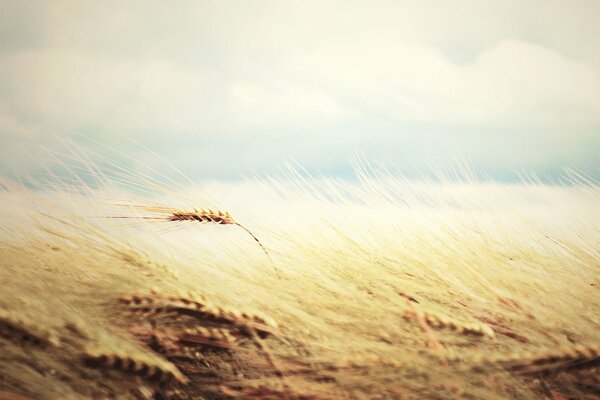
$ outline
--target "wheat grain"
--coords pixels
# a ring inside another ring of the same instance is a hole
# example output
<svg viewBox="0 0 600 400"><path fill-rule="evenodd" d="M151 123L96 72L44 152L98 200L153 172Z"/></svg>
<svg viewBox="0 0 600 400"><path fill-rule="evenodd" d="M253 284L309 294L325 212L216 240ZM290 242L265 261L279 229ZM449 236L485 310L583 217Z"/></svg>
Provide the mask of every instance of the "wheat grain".
<svg viewBox="0 0 600 400"><path fill-rule="evenodd" d="M131 309L144 311L157 314L167 312L173 312L177 314L188 315L201 320L232 325L239 329L240 333L246 336L250 336L249 329L254 329L263 337L274 333L278 327L277 321L267 316L242 311L232 308L217 306L211 303L203 297L198 295L175 295L160 293L155 291L148 294L135 294L122 296L119 301L128 305Z"/></svg>
<svg viewBox="0 0 600 400"><path fill-rule="evenodd" d="M189 328L184 330L184 333L178 335L178 341L182 343L215 347L225 349L230 349L236 344L237 340L235 336L227 329L199 327Z"/></svg>
<svg viewBox="0 0 600 400"><path fill-rule="evenodd" d="M56 347L60 346L60 339L56 333L23 318L12 314L4 310L0 310L0 336L39 346L49 346Z"/></svg>
<svg viewBox="0 0 600 400"><path fill-rule="evenodd" d="M185 210L172 209L168 218L169 221L194 221L202 223L229 224L237 224L228 212L223 212L218 210L204 209L198 209L194 208L193 211Z"/></svg>
<svg viewBox="0 0 600 400"><path fill-rule="evenodd" d="M257 237L247 228L235 220L229 212L224 212L220 210L214 210L206 208L195 208L191 210L178 209L160 206L130 206L134 209L137 209L141 211L150 213L153 215L145 216L115 216L110 218L120 219L121 218L133 219L162 220L176 222L189 221L202 223L228 225L234 225L239 227L245 231L254 239L271 261L276 272L279 274L279 270L275 266L267 250Z"/></svg>
<svg viewBox="0 0 600 400"><path fill-rule="evenodd" d="M113 369L130 373L134 375L146 378L152 381L186 383L188 380L175 366L165 361L158 363L125 354L114 352L97 351L88 349L83 353L82 358L85 364L91 367Z"/></svg>
<svg viewBox="0 0 600 400"><path fill-rule="evenodd" d="M428 326L439 329L448 329L460 334L471 334L481 336L492 338L496 336L492 328L488 325L477 322L465 322L453 319L449 317L435 313L415 310L409 310L404 313L403 318L406 319L424 320Z"/></svg>
<svg viewBox="0 0 600 400"><path fill-rule="evenodd" d="M589 346L577 345L576 346L564 347L558 352L551 352L537 355L529 353L521 354L515 354L503 359L488 360L488 362L497 364L510 371L515 373L527 375L536 374L550 374L562 371L579 370L595 368L600 366L600 345L593 345Z"/></svg>

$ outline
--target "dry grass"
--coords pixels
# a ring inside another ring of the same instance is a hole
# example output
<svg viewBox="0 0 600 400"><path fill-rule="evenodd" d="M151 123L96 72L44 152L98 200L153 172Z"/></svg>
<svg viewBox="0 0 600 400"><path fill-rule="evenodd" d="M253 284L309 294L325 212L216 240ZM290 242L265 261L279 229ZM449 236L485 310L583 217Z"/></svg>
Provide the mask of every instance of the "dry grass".
<svg viewBox="0 0 600 400"><path fill-rule="evenodd" d="M168 187L167 195L139 195L118 191L103 182L98 188L84 190L54 183L50 190L32 190L6 182L1 196L0 275L0 398L265 399L396 399L597 398L600 297L600 191L597 185L579 181L564 186L457 183L414 183L384 175L352 183L330 180L276 180L266 183L214 184L198 189ZM258 234L270 259L236 226L238 219ZM134 175L130 178L148 189L155 189L151 180ZM133 199L113 207L115 197Z"/></svg>

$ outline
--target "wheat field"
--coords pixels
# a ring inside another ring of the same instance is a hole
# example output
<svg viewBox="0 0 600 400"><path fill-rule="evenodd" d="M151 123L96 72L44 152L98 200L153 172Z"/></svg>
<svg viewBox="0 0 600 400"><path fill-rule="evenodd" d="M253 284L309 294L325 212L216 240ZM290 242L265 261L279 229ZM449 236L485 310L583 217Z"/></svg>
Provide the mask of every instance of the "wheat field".
<svg viewBox="0 0 600 400"><path fill-rule="evenodd" d="M389 172L357 165L357 181L346 181L291 172L275 178L197 185L178 183L159 171L142 172L74 156L61 164L67 173L23 181L2 179L0 250L0 399L456 399L597 399L600 395L600 190L597 184L572 172L562 184L544 184L534 179L513 185L478 181L472 176L410 180Z"/></svg>

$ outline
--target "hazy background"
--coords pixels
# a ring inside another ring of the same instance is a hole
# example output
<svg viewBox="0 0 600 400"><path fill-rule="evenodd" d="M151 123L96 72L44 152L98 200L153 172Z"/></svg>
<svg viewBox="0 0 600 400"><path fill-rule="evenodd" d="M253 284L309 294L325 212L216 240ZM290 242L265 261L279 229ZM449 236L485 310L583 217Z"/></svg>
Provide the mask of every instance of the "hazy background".
<svg viewBox="0 0 600 400"><path fill-rule="evenodd" d="M458 155L467 159L480 171L499 179L510 179L512 169L557 175L563 165L578 168L598 179L600 173L600 1L442 1L54 1L0 0L0 168L26 171L34 166L27 154L32 139L44 141L54 134L82 133L153 165L157 160L123 138L121 133L161 154L195 179L232 179L243 175L272 173L292 158L309 169L344 177L352 175L349 161L358 151L368 160L396 166L409 174L432 163L443 165Z"/></svg>

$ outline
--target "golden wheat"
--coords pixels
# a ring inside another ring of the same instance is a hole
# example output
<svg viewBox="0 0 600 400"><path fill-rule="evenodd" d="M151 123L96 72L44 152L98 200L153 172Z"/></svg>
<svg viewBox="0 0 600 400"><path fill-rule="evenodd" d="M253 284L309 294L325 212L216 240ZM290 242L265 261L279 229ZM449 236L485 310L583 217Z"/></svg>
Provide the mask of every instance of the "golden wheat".
<svg viewBox="0 0 600 400"><path fill-rule="evenodd" d="M39 209L24 207L30 198L15 194L5 214L24 215L4 223L5 237L0 244L0 310L6 309L20 318L0 319L0 389L39 399L67 398L135 397L138 385L157 398L306 398L310 394L361 400L371 398L455 398L461 393L470 398L541 398L537 375L548 374L547 387L571 398L592 398L595 387L582 385L578 374L597 375L598 347L557 349L563 343L598 343L598 257L597 204L574 188L545 188L467 187L464 193L494 200L473 211L471 202L456 199L453 187L430 189L437 206L425 207L382 199L390 182L351 186L333 185L339 203L291 188L263 197L252 194L229 199L227 187L228 210L255 216L256 232L261 234L285 273L279 281L269 269L253 268L266 262L261 251L246 252L243 243L228 243L228 251L219 251L232 234L245 240L233 217L223 211L178 208L144 209L139 215L154 219L165 234L155 235L153 223L114 224L115 220L78 218L88 214L111 215L115 212L91 205L103 198L65 197L55 208L41 195ZM34 346L31 337L48 338L55 331L60 339L59 348ZM198 231L211 231L210 238L176 232L185 226ZM515 202L496 203L496 192L504 193ZM483 354L491 358L477 370L473 367ZM261 315L254 310L267 312L278 321ZM430 192L419 189L417 195L427 197ZM203 204L189 198L187 204ZM425 335L432 350L425 348Z"/></svg>
<svg viewBox="0 0 600 400"><path fill-rule="evenodd" d="M487 361L497 364L510 371L515 373L527 375L536 374L551 374L564 371L591 369L600 367L600 345L574 345L576 346L563 347L557 352L552 352L541 354L524 353L520 354L514 354L508 357L501 357Z"/></svg>
<svg viewBox="0 0 600 400"><path fill-rule="evenodd" d="M60 346L60 339L56 333L31 321L19 316L10 313L4 310L0 310L0 336L38 346L49 346L56 347Z"/></svg>
<svg viewBox="0 0 600 400"><path fill-rule="evenodd" d="M246 387L240 390L231 388L223 385L220 388L221 393L230 397L239 399L260 400L276 400L280 399L299 400L326 400L330 398L316 394L308 393L296 393L289 388L285 388L282 390L270 388L264 386L252 387Z"/></svg>
<svg viewBox="0 0 600 400"><path fill-rule="evenodd" d="M178 341L185 344L202 345L226 349L230 349L237 341L236 337L227 329L209 328L199 326L192 328L186 328L183 333L178 335Z"/></svg>
<svg viewBox="0 0 600 400"><path fill-rule="evenodd" d="M179 295L166 294L154 291L149 294L134 294L122 296L119 301L126 304L133 310L140 310L151 313L158 313L173 312L178 314L191 316L203 320L213 321L219 323L231 324L239 329L242 334L249 335L249 330L253 329L262 336L264 336L275 333L278 326L277 322L268 316L245 312L232 308L221 306L216 306L208 301L202 296L191 293L183 296Z"/></svg>
<svg viewBox="0 0 600 400"><path fill-rule="evenodd" d="M169 382L173 381L185 384L188 380L176 367L167 361L155 362L139 358L139 355L130 355L113 351L101 351L88 349L83 352L82 358L85 364L90 367L112 369L126 372L138 376L146 378L151 381L165 382Z"/></svg>
<svg viewBox="0 0 600 400"><path fill-rule="evenodd" d="M150 213L150 215L132 216L112 216L108 218L122 219L120 218L133 219L160 220L174 222L181 222L188 221L206 224L235 225L247 232L257 243L272 262L268 251L256 236L247 228L235 220L230 213L206 208L195 208L188 210L173 208L162 206L153 206L129 205L130 208L143 212ZM274 270L279 274L279 272L273 263Z"/></svg>
<svg viewBox="0 0 600 400"><path fill-rule="evenodd" d="M448 329L460 334L469 334L494 338L495 336L494 330L487 324L476 322L463 322L444 315L439 314L428 311L408 310L402 315L405 320L413 319L418 320L423 320L431 327L439 329Z"/></svg>
<svg viewBox="0 0 600 400"><path fill-rule="evenodd" d="M194 221L202 223L229 224L234 224L236 223L228 212L223 212L218 210L204 209L193 209L193 211L172 209L170 212L169 221Z"/></svg>

